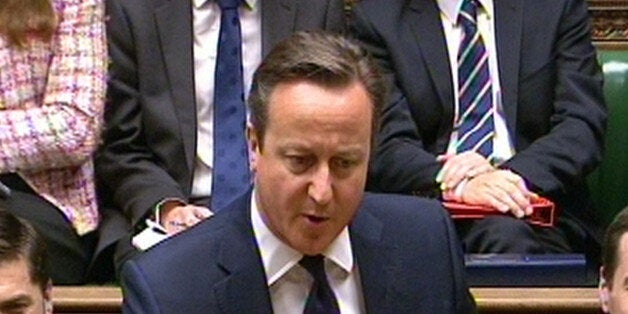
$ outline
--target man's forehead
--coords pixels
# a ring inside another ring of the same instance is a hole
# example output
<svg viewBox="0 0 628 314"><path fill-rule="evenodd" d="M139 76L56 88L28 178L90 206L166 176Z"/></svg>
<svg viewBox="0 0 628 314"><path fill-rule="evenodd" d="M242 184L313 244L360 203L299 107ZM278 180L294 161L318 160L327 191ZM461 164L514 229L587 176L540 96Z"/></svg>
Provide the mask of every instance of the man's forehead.
<svg viewBox="0 0 628 314"><path fill-rule="evenodd" d="M30 298L32 293L36 291L42 291L36 283L34 283L30 275L27 262L24 258L20 258L13 260L4 262L0 264L0 303L4 302L8 300L22 299L26 297Z"/></svg>
<svg viewBox="0 0 628 314"><path fill-rule="evenodd" d="M17 258L11 258L0 262L0 273L4 273L5 275L18 276L25 276L30 279L29 266L26 258L22 256L18 256ZM0 283L4 277L0 276Z"/></svg>
<svg viewBox="0 0 628 314"><path fill-rule="evenodd" d="M628 257L628 232L624 232L621 236L619 240L618 250L620 250L618 252L620 255Z"/></svg>
<svg viewBox="0 0 628 314"><path fill-rule="evenodd" d="M280 151L285 152L308 152L312 150L316 150L321 149L317 142L309 141L302 138L296 137L289 137L283 136L276 139L277 145ZM364 151L363 143L340 143L341 145L333 145L333 151L335 155L350 155L359 154Z"/></svg>
<svg viewBox="0 0 628 314"><path fill-rule="evenodd" d="M329 118L350 113L355 115L359 112L363 112L367 113L366 117L372 116L373 105L366 89L361 83L357 82L348 85L344 85L333 87L325 86L309 81L297 81L279 84L273 91L268 103L268 120L283 119L290 117L289 119L301 119L320 120L321 123L329 122ZM284 114L287 112L291 112L291 114Z"/></svg>
<svg viewBox="0 0 628 314"><path fill-rule="evenodd" d="M614 280L620 283L624 286L628 286L628 232L626 232L619 238L617 257L617 269L615 269Z"/></svg>

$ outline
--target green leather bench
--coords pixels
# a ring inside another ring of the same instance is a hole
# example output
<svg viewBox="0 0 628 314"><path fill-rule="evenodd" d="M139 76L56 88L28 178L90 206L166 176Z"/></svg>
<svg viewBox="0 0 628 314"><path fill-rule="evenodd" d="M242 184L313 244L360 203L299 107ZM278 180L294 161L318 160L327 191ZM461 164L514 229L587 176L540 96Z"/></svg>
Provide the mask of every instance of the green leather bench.
<svg viewBox="0 0 628 314"><path fill-rule="evenodd" d="M600 214L601 221L606 225L611 221L617 212L628 205L628 50L619 50L599 49L599 58L603 68L605 81L605 93L609 114L604 159L599 168L590 175L588 179L593 197L597 204Z"/></svg>

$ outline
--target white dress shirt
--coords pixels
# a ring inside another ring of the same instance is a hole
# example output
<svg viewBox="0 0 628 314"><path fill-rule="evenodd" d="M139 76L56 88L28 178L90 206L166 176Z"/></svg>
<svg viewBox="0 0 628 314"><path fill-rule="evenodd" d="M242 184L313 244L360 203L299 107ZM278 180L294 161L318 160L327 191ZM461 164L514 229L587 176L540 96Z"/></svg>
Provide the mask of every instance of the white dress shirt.
<svg viewBox="0 0 628 314"><path fill-rule="evenodd" d="M211 195L213 156L213 114L214 80L221 13L217 2L213 0L192 0L193 4L194 74L197 117L197 138L196 157L193 178L192 197L206 197ZM262 58L261 11L258 0L245 0L245 4L239 8L239 13L241 26L242 46L243 79L245 90L245 96L248 97L254 71L260 63Z"/></svg>
<svg viewBox="0 0 628 314"><path fill-rule="evenodd" d="M311 274L298 263L304 255L284 243L270 231L263 219L255 201L255 190L251 202L251 217L253 229L260 252L267 280L273 310L275 314L292 313L302 313L313 281ZM365 313L362 289L357 264L353 257L349 232L347 226L323 253L325 257L325 269L330 285L337 299L339 307L341 313Z"/></svg>
<svg viewBox="0 0 628 314"><path fill-rule="evenodd" d="M514 153L512 141L507 128L502 103L497 54L495 42L494 8L492 0L479 0L482 6L478 9L477 24L488 54L489 62L489 70L492 82L492 91L493 105L498 113L494 116L495 130L495 136L493 140L493 155L497 161L504 161L512 157ZM463 32L462 26L457 24L458 15L462 5L463 0L436 0L441 12L441 19L446 39L450 63L453 82L455 117L459 116L458 83L458 72L457 55ZM455 144L458 136L457 132L454 130L451 135L447 151L448 154L456 154Z"/></svg>

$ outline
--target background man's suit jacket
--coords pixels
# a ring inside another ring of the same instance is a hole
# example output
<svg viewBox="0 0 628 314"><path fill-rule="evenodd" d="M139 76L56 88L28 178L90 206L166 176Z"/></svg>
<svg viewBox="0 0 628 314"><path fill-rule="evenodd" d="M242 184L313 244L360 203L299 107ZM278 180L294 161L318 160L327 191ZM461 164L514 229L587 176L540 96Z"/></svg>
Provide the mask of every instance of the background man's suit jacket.
<svg viewBox="0 0 628 314"><path fill-rule="evenodd" d="M522 175L532 190L553 199L563 210L563 216L575 218L598 240L601 234L585 182L585 177L601 160L607 112L602 92L602 75L596 60L596 52L591 44L587 10L585 0L494 0L494 18L497 54L505 120L517 153L502 166ZM364 0L356 7L353 32L382 64L393 86L390 106L385 110L380 147L374 159L368 189L381 191L433 193L437 187L433 179L440 167L434 157L445 152L451 133L454 115L454 95L447 49L438 6L435 0L390 0L385 2Z"/></svg>
<svg viewBox="0 0 628 314"><path fill-rule="evenodd" d="M103 146L96 161L96 169L100 182L101 197L104 201L103 221L98 251L129 233L134 226L145 218L156 203L165 198L177 198L188 201L191 190L193 170L196 153L196 113L194 87L192 9L190 0L109 0L107 4L109 52L112 59L108 95L110 103L105 115L107 127ZM298 30L319 29L340 32L344 30L343 0L262 0L257 2L262 12L262 50L264 55L268 53L274 44Z"/></svg>
<svg viewBox="0 0 628 314"><path fill-rule="evenodd" d="M474 311L474 305L464 279L464 269L461 249L451 222L442 208L434 201L405 196L367 194L360 209L350 226L350 237L359 270L367 313L469 313ZM250 220L250 193L247 193L212 218L164 242L125 264L122 274L123 288L125 295L123 312L131 313L270 313L272 308L264 271Z"/></svg>

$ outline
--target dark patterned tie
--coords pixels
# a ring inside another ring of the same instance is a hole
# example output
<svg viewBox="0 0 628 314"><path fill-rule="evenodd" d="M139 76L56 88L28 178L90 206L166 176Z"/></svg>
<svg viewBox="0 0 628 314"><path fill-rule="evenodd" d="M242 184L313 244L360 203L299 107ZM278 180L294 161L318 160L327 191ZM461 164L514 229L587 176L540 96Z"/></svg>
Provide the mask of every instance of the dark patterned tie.
<svg viewBox="0 0 628 314"><path fill-rule="evenodd" d="M327 314L340 313L338 303L334 294L329 284L324 268L324 255L318 255L314 256L304 256L299 263L310 273L314 280L307 299L303 314Z"/></svg>
<svg viewBox="0 0 628 314"><path fill-rule="evenodd" d="M245 100L242 74L241 39L240 24L238 10L242 0L217 0L221 10L221 21L215 75L214 98L214 160L211 208L215 211L221 208L247 189L250 182L250 176L248 164L248 151L245 137L246 115Z"/></svg>
<svg viewBox="0 0 628 314"><path fill-rule="evenodd" d="M464 0L457 22L462 26L463 30L462 40L458 51L459 115L456 126L458 130L457 152L475 151L490 159L493 149L494 125L494 115L492 101L492 86L488 63L488 55L481 36L477 26L477 13L478 5L477 0Z"/></svg>

